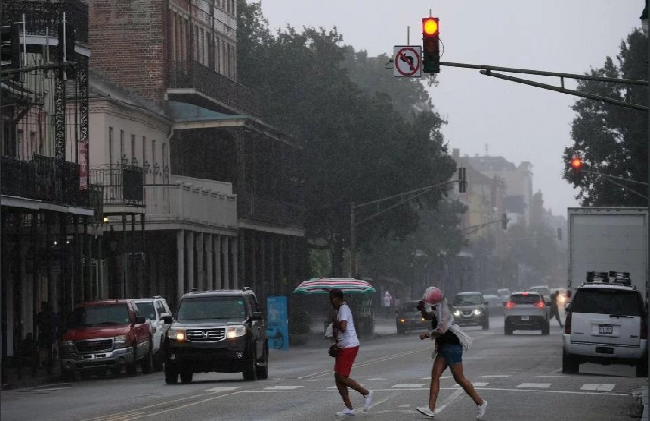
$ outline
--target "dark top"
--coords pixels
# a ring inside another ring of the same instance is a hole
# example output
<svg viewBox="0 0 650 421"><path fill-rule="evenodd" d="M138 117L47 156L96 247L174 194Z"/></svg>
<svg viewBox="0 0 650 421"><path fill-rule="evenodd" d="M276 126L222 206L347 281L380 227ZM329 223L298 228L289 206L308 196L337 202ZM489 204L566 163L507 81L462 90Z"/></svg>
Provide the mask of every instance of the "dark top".
<svg viewBox="0 0 650 421"><path fill-rule="evenodd" d="M439 348L445 345L460 345L460 342L458 338L451 330L447 330L444 334L440 336L435 339L437 344ZM435 329L438 325L437 319L434 314L432 321L432 329Z"/></svg>

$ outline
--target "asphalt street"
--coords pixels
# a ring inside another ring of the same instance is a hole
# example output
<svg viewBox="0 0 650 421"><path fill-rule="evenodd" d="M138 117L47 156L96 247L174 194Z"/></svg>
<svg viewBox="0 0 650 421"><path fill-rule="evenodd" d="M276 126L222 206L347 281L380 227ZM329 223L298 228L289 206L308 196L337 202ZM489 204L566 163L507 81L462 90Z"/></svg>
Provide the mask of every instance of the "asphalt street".
<svg viewBox="0 0 650 421"><path fill-rule="evenodd" d="M95 379L67 384L55 384L3 392L0 402L2 420L92 420L96 421L141 420L322 420L335 419L343 404L334 386L332 372L333 359L327 355L328 340L323 339L322 347L296 348L285 351L271 351L269 380L246 383L239 374L196 374L192 385L165 385L162 373L113 378ZM492 316L490 331L473 328L464 329L474 338L474 345L464 356L465 373L488 404L486 420L631 420L636 408L632 393L643 385L646 379L634 378L634 367L582 365L579 375L561 374L561 347L560 327L555 323L548 337L537 333L517 333L509 337L503 334L503 320ZM374 391L374 402L369 412L358 412L357 418L379 420L425 419L414 408L427 404L432 345L431 340L420 341L416 332L403 335L390 335L363 341L351 376ZM474 420L477 409L471 400L455 383L447 370L443 375L436 420ZM354 406L359 410L362 405L361 395L351 392Z"/></svg>

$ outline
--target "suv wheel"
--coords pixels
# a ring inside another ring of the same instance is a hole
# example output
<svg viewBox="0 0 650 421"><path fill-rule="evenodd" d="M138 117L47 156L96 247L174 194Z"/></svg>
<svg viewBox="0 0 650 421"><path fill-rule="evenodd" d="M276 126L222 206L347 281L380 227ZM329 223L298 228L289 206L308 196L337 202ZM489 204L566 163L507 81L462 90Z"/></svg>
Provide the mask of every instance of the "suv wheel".
<svg viewBox="0 0 650 421"><path fill-rule="evenodd" d="M154 364L153 360L152 349L152 345L150 341L149 346L149 350L146 357L142 360L141 365L141 367L143 374L148 374L152 372Z"/></svg>
<svg viewBox="0 0 650 421"><path fill-rule="evenodd" d="M165 364L165 380L166 384L177 384L178 380L178 373L176 369L172 366L173 365L169 363Z"/></svg>
<svg viewBox="0 0 650 421"><path fill-rule="evenodd" d="M251 352L251 356L245 362L243 373L244 380L249 381L253 381L257 379L256 372L256 359L257 361L256 354L254 347Z"/></svg>
<svg viewBox="0 0 650 421"><path fill-rule="evenodd" d="M562 366L562 372L569 374L574 374L579 372L579 362L576 356L570 354L563 349Z"/></svg>
<svg viewBox="0 0 650 421"><path fill-rule="evenodd" d="M181 381L183 384L187 384L192 383L193 377L193 373L188 371L182 371L180 375Z"/></svg>
<svg viewBox="0 0 650 421"><path fill-rule="evenodd" d="M256 373L257 379L261 379L263 380L268 379L268 345L265 345L264 350L264 354L263 359L260 364L264 364L262 365L258 365L256 368Z"/></svg>
<svg viewBox="0 0 650 421"><path fill-rule="evenodd" d="M132 344L132 352L133 358L131 363L126 364L126 367L125 367L127 375L132 376L136 375L137 371L137 348L136 344Z"/></svg>
<svg viewBox="0 0 650 421"><path fill-rule="evenodd" d="M648 377L648 355L646 355L640 359L637 363L636 368L636 377Z"/></svg>

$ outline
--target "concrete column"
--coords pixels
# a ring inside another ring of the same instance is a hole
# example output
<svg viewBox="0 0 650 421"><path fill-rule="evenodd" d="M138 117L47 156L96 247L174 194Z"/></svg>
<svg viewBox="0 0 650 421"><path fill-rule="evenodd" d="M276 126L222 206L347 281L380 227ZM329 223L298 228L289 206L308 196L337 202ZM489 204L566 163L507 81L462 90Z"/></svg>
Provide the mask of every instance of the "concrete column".
<svg viewBox="0 0 650 421"><path fill-rule="evenodd" d="M230 252L230 242L228 236L224 235L222 238L222 256L223 278L222 280L224 289L230 289L231 285L229 270Z"/></svg>
<svg viewBox="0 0 650 421"><path fill-rule="evenodd" d="M240 287L249 286L249 281L247 280L246 271L247 265L246 242L245 233L241 232L238 239L238 243L239 253L237 263L238 261L238 285L242 285Z"/></svg>
<svg viewBox="0 0 650 421"><path fill-rule="evenodd" d="M238 237L233 237L231 241L232 258L233 264L232 263L233 268L232 279L232 286L235 290L239 288L239 275L238 256L239 250L238 241Z"/></svg>
<svg viewBox="0 0 650 421"><path fill-rule="evenodd" d="M205 290L214 290L214 264L213 243L214 239L212 234L205 234L205 245L206 267L206 275Z"/></svg>
<svg viewBox="0 0 650 421"><path fill-rule="evenodd" d="M268 259L267 246L269 242L266 235L262 234L259 239L260 245L260 283L257 287L256 293L264 297L269 296L269 285L270 275L269 270Z"/></svg>
<svg viewBox="0 0 650 421"><path fill-rule="evenodd" d="M251 273L250 286L257 294L258 288L258 252L257 254L258 236L252 230L249 237L250 239L250 263Z"/></svg>
<svg viewBox="0 0 650 421"><path fill-rule="evenodd" d="M194 258L195 248L194 231L187 231L186 236L187 262L187 290L190 291L194 288L195 283L194 268Z"/></svg>
<svg viewBox="0 0 650 421"><path fill-rule="evenodd" d="M177 296L179 297L184 294L185 290L185 236L184 230L177 231Z"/></svg>
<svg viewBox="0 0 650 421"><path fill-rule="evenodd" d="M222 264L222 251L221 253L222 245L222 235L215 235L213 239L214 243L213 251L215 264L215 289L223 289Z"/></svg>
<svg viewBox="0 0 650 421"><path fill-rule="evenodd" d="M204 235L201 231L196 234L196 256L197 260L196 271L196 286L200 292L201 291L205 290L204 275Z"/></svg>

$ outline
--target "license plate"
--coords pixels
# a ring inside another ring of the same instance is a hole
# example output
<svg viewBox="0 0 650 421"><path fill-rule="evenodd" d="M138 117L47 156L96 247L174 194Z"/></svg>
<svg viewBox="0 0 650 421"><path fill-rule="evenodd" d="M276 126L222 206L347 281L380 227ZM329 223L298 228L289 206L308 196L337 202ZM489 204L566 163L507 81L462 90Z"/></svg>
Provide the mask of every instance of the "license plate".
<svg viewBox="0 0 650 421"><path fill-rule="evenodd" d="M613 332L613 326L609 325L599 325L599 334L612 334Z"/></svg>
<svg viewBox="0 0 650 421"><path fill-rule="evenodd" d="M529 316L521 316L521 320L526 321L530 320L529 319Z"/></svg>
<svg viewBox="0 0 650 421"><path fill-rule="evenodd" d="M614 349L613 348L605 347L596 347L596 352L599 353L606 354L610 354L610 355L614 353Z"/></svg>

